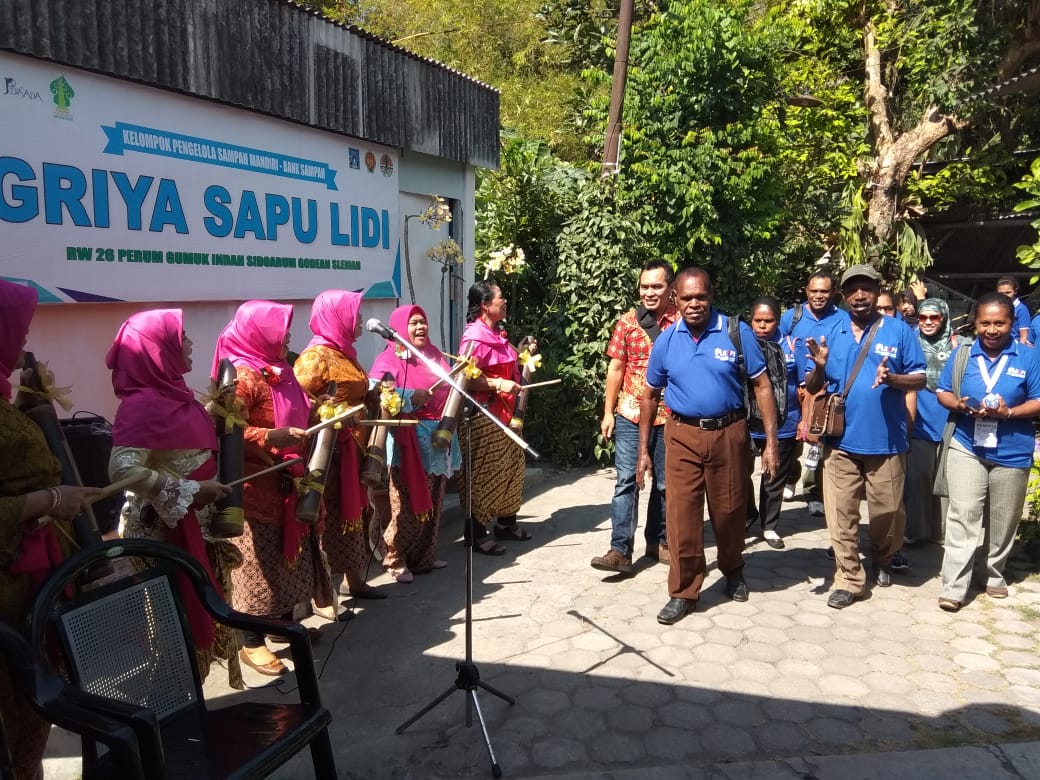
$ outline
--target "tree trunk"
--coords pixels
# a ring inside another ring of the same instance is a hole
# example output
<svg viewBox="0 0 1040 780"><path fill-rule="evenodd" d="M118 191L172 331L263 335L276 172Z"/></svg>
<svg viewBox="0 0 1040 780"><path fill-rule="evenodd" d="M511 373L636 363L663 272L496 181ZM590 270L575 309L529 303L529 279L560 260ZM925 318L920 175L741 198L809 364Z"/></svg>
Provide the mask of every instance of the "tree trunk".
<svg viewBox="0 0 1040 780"><path fill-rule="evenodd" d="M937 109L931 108L914 128L902 134L884 150L880 149L870 183L870 193L868 203L867 224L877 243L885 244L893 239L896 219L899 213L899 200L907 176L915 160L943 137L963 129L968 123L954 116L941 114Z"/></svg>

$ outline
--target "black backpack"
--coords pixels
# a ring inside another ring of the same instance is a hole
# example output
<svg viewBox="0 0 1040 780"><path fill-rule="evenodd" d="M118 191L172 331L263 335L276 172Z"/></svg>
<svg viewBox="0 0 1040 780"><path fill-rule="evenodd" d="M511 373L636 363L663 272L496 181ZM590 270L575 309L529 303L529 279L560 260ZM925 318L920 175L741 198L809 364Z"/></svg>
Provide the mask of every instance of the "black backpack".
<svg viewBox="0 0 1040 780"><path fill-rule="evenodd" d="M780 344L755 337L766 361L766 371L773 391L777 412L777 427L781 426L786 420L788 412L787 393L788 373L785 357ZM739 330L740 318L729 316L727 320L727 333L737 353L737 362L742 382L745 406L748 411L748 421L751 431L759 433L764 432L761 415L755 396L752 381L748 378Z"/></svg>

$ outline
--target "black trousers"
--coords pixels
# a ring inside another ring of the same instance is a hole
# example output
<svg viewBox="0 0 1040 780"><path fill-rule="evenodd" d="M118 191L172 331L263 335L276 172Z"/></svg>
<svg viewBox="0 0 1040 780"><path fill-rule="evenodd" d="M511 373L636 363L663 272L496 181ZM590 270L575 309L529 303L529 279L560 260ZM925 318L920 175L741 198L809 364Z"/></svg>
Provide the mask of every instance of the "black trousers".
<svg viewBox="0 0 1040 780"><path fill-rule="evenodd" d="M762 532L769 530L776 531L782 507L783 491L794 463L797 459L798 443L795 438L778 440L778 451L779 467L776 473L767 478L763 477L761 481L757 508L749 475L747 524L748 528L760 522ZM764 447L765 441L752 439L753 455L760 456Z"/></svg>

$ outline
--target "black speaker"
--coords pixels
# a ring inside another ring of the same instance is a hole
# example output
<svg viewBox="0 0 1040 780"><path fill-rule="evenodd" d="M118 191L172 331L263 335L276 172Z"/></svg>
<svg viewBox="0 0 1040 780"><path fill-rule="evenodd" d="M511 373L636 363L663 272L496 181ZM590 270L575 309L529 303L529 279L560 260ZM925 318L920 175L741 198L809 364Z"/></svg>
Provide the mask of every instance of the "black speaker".
<svg viewBox="0 0 1040 780"><path fill-rule="evenodd" d="M85 412L76 412L72 418L61 419L60 423L84 486L93 487L104 487L110 484L108 470L112 444L112 426L104 417ZM119 493L93 504L93 509L100 532L104 534L118 529L120 512L124 501L123 493Z"/></svg>

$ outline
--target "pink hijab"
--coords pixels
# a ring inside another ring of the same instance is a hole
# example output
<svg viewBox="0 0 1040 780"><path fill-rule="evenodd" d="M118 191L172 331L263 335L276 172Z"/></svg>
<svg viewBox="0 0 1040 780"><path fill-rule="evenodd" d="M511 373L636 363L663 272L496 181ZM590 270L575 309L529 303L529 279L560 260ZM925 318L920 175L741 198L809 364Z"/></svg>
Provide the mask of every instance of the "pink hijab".
<svg viewBox="0 0 1040 780"><path fill-rule="evenodd" d="M221 359L230 359L235 366L245 366L262 373L266 369L280 371L278 382L270 383L276 427L293 427L306 428L309 417L310 402L306 394L297 382L291 367L285 359L280 358L283 345L292 321L293 311L290 305L264 300L249 300L239 306L232 321L226 326L217 339L212 372L215 377Z"/></svg>
<svg viewBox="0 0 1040 780"><path fill-rule="evenodd" d="M217 449L217 441L213 421L186 384L183 375L190 369L183 356L183 312L179 309L160 309L135 313L122 324L106 357L106 365L112 372L113 389L120 402L113 428L113 444L159 450L184 449Z"/></svg>
<svg viewBox="0 0 1040 780"><path fill-rule="evenodd" d="M36 306L38 297L35 288L0 280L0 397L10 400L12 392L10 377L21 355Z"/></svg>
<svg viewBox="0 0 1040 780"><path fill-rule="evenodd" d="M307 346L325 346L335 349L351 360L357 361L357 353L354 345L362 298L361 293L338 290L328 290L320 293L313 301L309 325L314 335Z"/></svg>
<svg viewBox="0 0 1040 780"><path fill-rule="evenodd" d="M388 343L385 349L376 358L369 372L369 377L378 381L387 373L391 374L394 378L395 387L411 389L429 389L439 378L412 354L406 359L399 358L395 350L400 346L396 343ZM390 315L389 324L391 328L407 338L408 321L416 314L420 314L429 321L425 311L419 305L407 305L396 308ZM419 410L417 415L425 419L439 419L442 409L450 390L446 384L442 384L435 390L431 399ZM428 338L426 346L421 349L422 354L438 364L446 371L451 370L440 351ZM412 351L420 351L413 347Z"/></svg>

